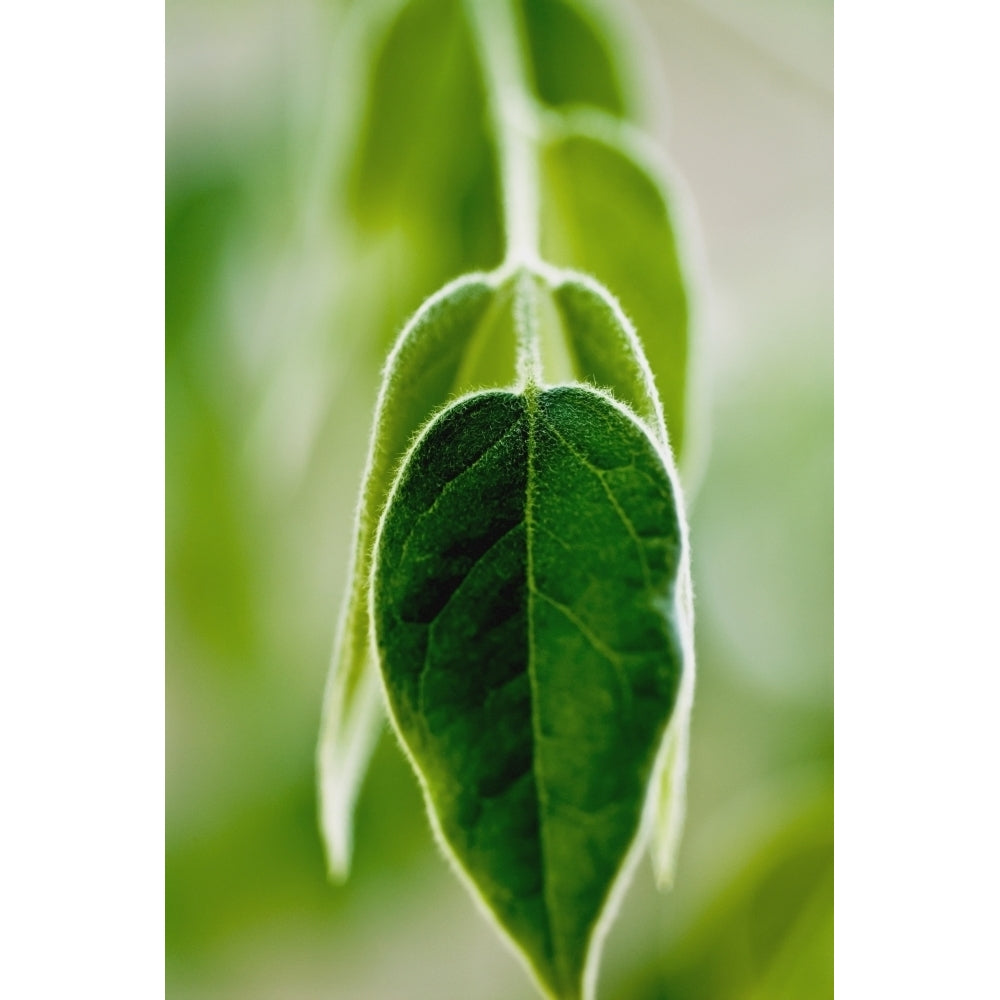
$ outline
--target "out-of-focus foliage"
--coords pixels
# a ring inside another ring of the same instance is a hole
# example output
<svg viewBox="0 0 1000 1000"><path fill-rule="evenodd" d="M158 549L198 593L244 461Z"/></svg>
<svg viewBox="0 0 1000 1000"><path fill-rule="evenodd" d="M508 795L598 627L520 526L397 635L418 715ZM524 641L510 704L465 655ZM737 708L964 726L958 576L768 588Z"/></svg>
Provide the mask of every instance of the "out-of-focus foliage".
<svg viewBox="0 0 1000 1000"><path fill-rule="evenodd" d="M676 233L665 189L644 167L640 148L629 148L628 132L621 123L588 114L578 126L552 137L543 154L543 254L554 263L569 266L599 277L619 300L642 340L661 398L672 447L680 461L685 443L688 339L688 294L679 259Z"/></svg>
<svg viewBox="0 0 1000 1000"><path fill-rule="evenodd" d="M487 129L486 102L466 19L461 14L461 0L428 0L402 5L397 1L389 7L402 8L381 34L381 18L372 18L373 56L363 99L358 152L349 167L347 202L360 228L370 237L401 241L400 264L392 273L413 299L405 313L412 312L426 295L460 273L497 266L502 255L495 157ZM398 317L388 333L398 332Z"/></svg>
<svg viewBox="0 0 1000 1000"><path fill-rule="evenodd" d="M377 31L367 29L369 4L258 0L240 5L173 0L168 6L167 319L167 966L170 997L530 998L531 986L437 858L417 791L395 746L383 739L360 800L352 881L328 886L316 822L313 757L322 690L380 365L387 344L420 299L473 262L490 267L499 255L497 224L480 193L493 185L490 147L479 139L474 87L436 125L457 143L462 120L471 138L457 186L466 199L458 209L434 205L432 176L427 201L398 211L403 226L387 226L378 206L360 204L356 170L340 153L360 134L364 101L379 99ZM600 994L628 998L817 997L832 995L832 413L829 272L829 110L822 73L829 56L828 9L791 0L705 5L648 5L649 35L671 88L669 149L683 169L702 215L714 290L702 363L711 370L712 448L692 514L700 678L692 734L689 819L673 893L661 896L639 878L609 939ZM634 86L601 66L600 33L588 20L568 29L562 3L538 4L532 39L538 92L555 107L577 101L544 80L543 54L555 33L577 35L582 96L628 106ZM396 181L381 167L400 204L416 197L429 142ZM441 72L461 72L463 43L424 26L430 45L449 45ZM791 67L777 74L762 49Z"/></svg>

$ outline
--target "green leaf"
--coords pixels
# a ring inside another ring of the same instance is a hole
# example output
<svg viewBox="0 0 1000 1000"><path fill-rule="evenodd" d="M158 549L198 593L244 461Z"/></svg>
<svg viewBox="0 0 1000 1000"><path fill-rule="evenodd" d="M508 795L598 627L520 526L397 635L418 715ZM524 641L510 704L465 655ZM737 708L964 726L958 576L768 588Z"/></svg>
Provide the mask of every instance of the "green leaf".
<svg viewBox="0 0 1000 1000"><path fill-rule="evenodd" d="M686 382L688 364L689 300L676 226L677 213L643 143L628 126L603 114L573 114L565 129L551 135L543 150L542 259L591 274L610 290L636 328L653 372L675 456L682 457L685 440Z"/></svg>
<svg viewBox="0 0 1000 1000"><path fill-rule="evenodd" d="M413 437L432 412L479 381L482 367L503 371L502 338L494 335L498 316L509 303L512 290L480 275L469 275L451 284L425 303L402 332L387 362L356 519L354 550L324 701L323 720L317 756L322 826L330 871L335 878L347 877L352 844L351 821L354 803L382 718L379 687L369 637L368 586L373 531L397 468ZM513 344L509 345L507 366L513 378Z"/></svg>
<svg viewBox="0 0 1000 1000"><path fill-rule="evenodd" d="M694 692L693 599L689 566L685 563L678 581L679 593L679 610L684 622L681 633L686 643L685 660L691 669L685 671L662 751L662 757L652 784L651 795L652 826L650 844L650 854L658 887L663 891L672 887L683 829L686 809L686 789L691 718Z"/></svg>
<svg viewBox="0 0 1000 1000"><path fill-rule="evenodd" d="M555 108L589 105L617 115L625 115L629 104L619 67L608 39L610 29L598 12L587 5L567 0L521 0L518 4L526 38L535 92L541 102Z"/></svg>
<svg viewBox="0 0 1000 1000"><path fill-rule="evenodd" d="M357 154L349 178L349 199L357 220L368 230L381 231L401 227L410 234L412 267L400 269L403 277L413 268L433 282L423 294L460 272L495 266L502 254L497 182L492 140L487 130L485 91L461 0L412 0L396 7L377 45L366 90L367 99Z"/></svg>
<svg viewBox="0 0 1000 1000"><path fill-rule="evenodd" d="M349 188L355 212L369 225L394 221L401 215L434 212L441 202L451 201L474 173L479 160L489 160L490 148L484 130L485 97L460 0L412 0L397 7L377 47L367 88L367 102L359 148Z"/></svg>
<svg viewBox="0 0 1000 1000"><path fill-rule="evenodd" d="M419 437L398 476L379 528L372 587L376 639L392 716L421 780L436 831L478 895L523 955L547 996L562 998L590 997L594 986L600 938L640 842L649 783L658 761L690 648L677 584L687 565L686 537L671 460L630 412L589 387L563 386L542 391L530 383L523 393L492 391L465 397L440 414Z"/></svg>
<svg viewBox="0 0 1000 1000"><path fill-rule="evenodd" d="M616 301L600 284L584 275L563 271L553 288L553 297L561 319L564 337L572 356L577 377L604 389L635 412L665 447L667 443L663 412L650 369L634 329Z"/></svg>
<svg viewBox="0 0 1000 1000"><path fill-rule="evenodd" d="M562 320L562 332L574 361L574 369L578 377L592 382L632 408L665 448L669 448L662 410L648 364L634 330L616 302L602 286L586 276L564 271L552 293ZM658 885L664 890L672 884L685 815L687 765L690 721L693 698L693 669L685 673L654 782L653 828L650 849ZM693 636L693 611L690 574L685 564L678 582L681 595L680 607L688 622L682 632L690 641ZM687 650L687 661L694 664L694 648Z"/></svg>

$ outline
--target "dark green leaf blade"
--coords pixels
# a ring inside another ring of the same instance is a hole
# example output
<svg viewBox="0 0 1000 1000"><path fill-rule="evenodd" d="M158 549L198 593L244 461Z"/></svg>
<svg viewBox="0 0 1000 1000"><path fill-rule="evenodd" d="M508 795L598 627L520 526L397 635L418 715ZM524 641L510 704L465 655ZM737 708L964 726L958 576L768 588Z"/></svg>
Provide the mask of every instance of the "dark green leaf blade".
<svg viewBox="0 0 1000 1000"><path fill-rule="evenodd" d="M677 582L687 558L678 496L663 453L635 418L603 395L578 385L542 390L529 386L523 394L497 391L476 394L452 405L428 427L407 458L379 527L372 588L376 639L392 716L420 777L437 830L489 909L524 955L547 994L561 998L590 996L596 971L597 930L619 878L630 866L652 776L686 664Z"/></svg>

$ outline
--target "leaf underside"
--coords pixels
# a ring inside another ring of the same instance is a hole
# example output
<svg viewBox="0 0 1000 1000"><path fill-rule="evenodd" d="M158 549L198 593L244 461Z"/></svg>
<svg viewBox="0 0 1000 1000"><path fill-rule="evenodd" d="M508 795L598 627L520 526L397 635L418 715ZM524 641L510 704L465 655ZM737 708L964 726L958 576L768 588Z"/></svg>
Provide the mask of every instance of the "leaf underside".
<svg viewBox="0 0 1000 1000"><path fill-rule="evenodd" d="M626 404L666 444L667 436L663 415L651 373L634 330L629 329L628 321L614 305L607 292L594 282L567 272L564 281L553 290L554 301L561 318L567 345L573 357L575 368L580 378L608 391L614 398Z"/></svg>
<svg viewBox="0 0 1000 1000"><path fill-rule="evenodd" d="M464 388L461 373L465 358L496 295L493 287L473 274L458 281L430 300L404 329L388 364L356 520L351 580L335 643L324 707L317 763L320 781L321 821L331 875L341 880L348 875L352 850L352 816L354 804L382 719L375 663L370 645L368 594L372 540L377 519L388 495L395 471L411 440L430 413Z"/></svg>
<svg viewBox="0 0 1000 1000"><path fill-rule="evenodd" d="M399 239L398 250L386 264L386 296L398 304L373 350L380 357L403 320L428 295L459 274L497 266L504 253L495 155L486 112L487 98L461 0L407 0L380 29L365 87L365 109L359 125L358 146L347 179L347 202L362 232L369 237Z"/></svg>
<svg viewBox="0 0 1000 1000"><path fill-rule="evenodd" d="M422 781L439 832L489 908L531 965L543 989L560 999L587 996L594 931L638 833L651 771L676 699L684 659L675 593L683 545L672 484L660 452L636 420L601 394L577 385L541 390L529 385L522 394L494 390L465 398L444 411L421 436L400 473L376 545L373 599L376 637L392 715Z"/></svg>

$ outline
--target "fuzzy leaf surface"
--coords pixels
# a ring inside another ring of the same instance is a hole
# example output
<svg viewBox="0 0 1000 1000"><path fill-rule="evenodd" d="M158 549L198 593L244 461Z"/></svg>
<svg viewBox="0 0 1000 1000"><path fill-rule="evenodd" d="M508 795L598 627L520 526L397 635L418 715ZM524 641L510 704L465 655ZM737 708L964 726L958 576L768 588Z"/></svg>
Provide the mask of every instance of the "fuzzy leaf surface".
<svg viewBox="0 0 1000 1000"><path fill-rule="evenodd" d="M563 280L553 288L552 295L561 320L566 344L572 356L578 378L591 382L626 404L645 422L650 431L666 444L667 440L663 413L649 366L636 333L618 305L599 284L583 276L567 272Z"/></svg>
<svg viewBox="0 0 1000 1000"><path fill-rule="evenodd" d="M638 420L608 398L585 386L564 386L543 390L530 385L521 393L490 390L457 401L430 424L407 457L380 525L372 587L376 639L392 716L421 779L435 827L489 909L526 959L546 994L568 1000L591 996L596 971L598 926L615 886L633 856L650 781L686 666L676 582L686 557L678 502L664 454Z"/></svg>

